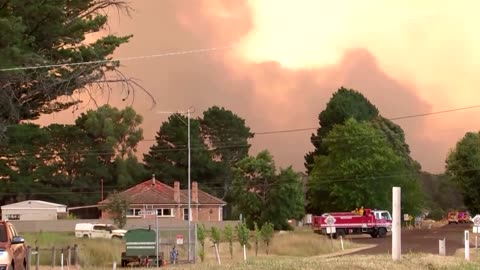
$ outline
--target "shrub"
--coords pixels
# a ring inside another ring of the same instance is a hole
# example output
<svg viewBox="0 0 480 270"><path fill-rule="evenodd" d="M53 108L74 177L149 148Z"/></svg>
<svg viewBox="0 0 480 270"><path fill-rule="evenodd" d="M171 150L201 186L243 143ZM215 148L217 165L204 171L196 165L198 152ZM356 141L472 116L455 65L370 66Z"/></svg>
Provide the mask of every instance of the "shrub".
<svg viewBox="0 0 480 270"><path fill-rule="evenodd" d="M202 262L204 261L205 255L205 247L204 249L206 235L205 228L203 224L199 224L197 227L197 238L200 244L200 249L199 253L198 253Z"/></svg>
<svg viewBox="0 0 480 270"><path fill-rule="evenodd" d="M225 241L229 244L229 250L231 257L232 260L233 258L233 229L231 225L229 224L225 226L224 231L224 237Z"/></svg>
<svg viewBox="0 0 480 270"><path fill-rule="evenodd" d="M444 210L440 208L436 208L429 213L428 218L432 219L436 221L442 220L445 216L446 214Z"/></svg>
<svg viewBox="0 0 480 270"><path fill-rule="evenodd" d="M266 253L268 256L269 250L269 246L273 237L274 233L274 227L272 223L267 222L263 224L261 230L261 236L263 240L266 245Z"/></svg>

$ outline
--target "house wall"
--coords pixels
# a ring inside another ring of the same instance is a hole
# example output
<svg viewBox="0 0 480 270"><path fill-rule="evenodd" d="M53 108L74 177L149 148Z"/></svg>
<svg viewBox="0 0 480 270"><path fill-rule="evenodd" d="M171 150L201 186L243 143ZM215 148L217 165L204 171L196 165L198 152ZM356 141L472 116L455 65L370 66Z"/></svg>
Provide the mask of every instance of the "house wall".
<svg viewBox="0 0 480 270"><path fill-rule="evenodd" d="M198 216L196 220L203 221L222 221L223 219L222 214L223 216L223 207L213 206L203 206L198 208L197 214Z"/></svg>
<svg viewBox="0 0 480 270"><path fill-rule="evenodd" d="M23 209L3 209L2 212L2 219L4 220L8 220L9 215L19 215L20 220L57 220L57 209L53 208L54 209L32 209L27 208Z"/></svg>

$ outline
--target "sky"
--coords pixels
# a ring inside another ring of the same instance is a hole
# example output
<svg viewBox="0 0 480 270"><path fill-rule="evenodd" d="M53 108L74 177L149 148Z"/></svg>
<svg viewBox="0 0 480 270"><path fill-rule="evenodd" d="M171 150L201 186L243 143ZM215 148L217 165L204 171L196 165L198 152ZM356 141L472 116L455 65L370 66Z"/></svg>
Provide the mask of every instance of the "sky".
<svg viewBox="0 0 480 270"><path fill-rule="evenodd" d="M115 58L155 55L170 52L230 46L230 49L202 53L140 59L122 62L122 72L136 79L155 98L155 105L148 95L137 89L134 100L121 101L125 94L115 85L110 95L99 93L95 96L96 104L108 103L120 107L130 105L144 117L143 129L145 140L138 145L141 153L147 151L156 132L167 116L155 112L184 110L193 105L196 118L210 106L217 105L231 110L244 119L254 132L258 132L318 127L318 115L325 107L332 94L342 86L360 91L379 108L381 114L387 118L440 111L480 104L476 99L476 88L480 79L476 73L480 57L480 36L475 33L480 20L476 13L480 2L465 0L460 3L431 1L383 1L379 0L361 1L350 0L338 1L301 0L291 1L257 0L136 0L130 2L133 9L129 16L123 13L111 12L110 25L104 32L122 35L134 34L132 41L116 50ZM402 127L414 158L419 161L425 171L443 172L447 153L467 131L476 131L480 116L480 109L468 110L394 121ZM312 131L299 132L258 135L253 141L252 154L264 149L270 149L279 167L291 166L303 172L304 155L313 148L309 140ZM43 116L37 123L72 123L81 112L94 107L95 103L86 101L80 109Z"/></svg>

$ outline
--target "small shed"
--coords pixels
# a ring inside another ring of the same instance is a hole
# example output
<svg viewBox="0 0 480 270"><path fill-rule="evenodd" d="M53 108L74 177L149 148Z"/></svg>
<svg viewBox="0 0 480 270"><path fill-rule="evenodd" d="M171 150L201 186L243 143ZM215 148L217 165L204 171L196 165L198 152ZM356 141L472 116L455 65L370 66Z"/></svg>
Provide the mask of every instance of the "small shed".
<svg viewBox="0 0 480 270"><path fill-rule="evenodd" d="M59 216L66 214L67 210L67 206L59 204L44 201L36 200L29 200L15 203L1 206L2 220L57 220Z"/></svg>

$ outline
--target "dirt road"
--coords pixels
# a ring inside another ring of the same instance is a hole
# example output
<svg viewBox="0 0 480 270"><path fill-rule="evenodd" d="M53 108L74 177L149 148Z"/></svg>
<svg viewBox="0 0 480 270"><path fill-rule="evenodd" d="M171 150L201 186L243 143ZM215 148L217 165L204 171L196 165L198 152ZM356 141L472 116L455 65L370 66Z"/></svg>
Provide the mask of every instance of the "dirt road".
<svg viewBox="0 0 480 270"><path fill-rule="evenodd" d="M452 224L437 228L428 229L406 230L402 230L402 253L415 252L438 254L439 250L439 244L438 240L445 238L446 240L446 255L453 255L457 249L464 247L464 230L470 229L472 225L468 224ZM353 237L350 240L356 243L363 244L376 244L379 246L353 253L351 254L380 254L391 253L391 237L390 235L384 238L371 238L363 237L359 238ZM471 239L474 239L474 234L471 234Z"/></svg>

